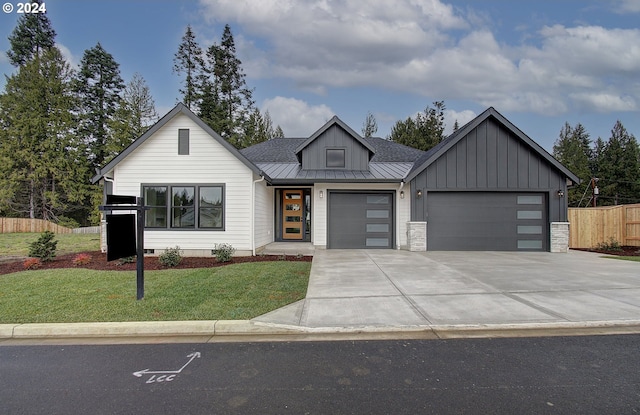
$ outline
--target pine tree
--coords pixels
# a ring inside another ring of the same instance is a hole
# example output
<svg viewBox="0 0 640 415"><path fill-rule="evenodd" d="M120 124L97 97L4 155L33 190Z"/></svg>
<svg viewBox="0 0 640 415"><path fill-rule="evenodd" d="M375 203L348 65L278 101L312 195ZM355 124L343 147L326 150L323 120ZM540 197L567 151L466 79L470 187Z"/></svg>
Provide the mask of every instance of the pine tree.
<svg viewBox="0 0 640 415"><path fill-rule="evenodd" d="M105 161L109 161L116 156L136 139L142 135L158 118L153 98L145 81L140 74L134 73L132 80L125 86L117 109L113 117L109 122L110 129L113 133L113 137L106 145L106 157Z"/></svg>
<svg viewBox="0 0 640 415"><path fill-rule="evenodd" d="M640 203L640 149L637 141L633 135L629 134L621 122L617 121L611 132L611 136L600 152L598 163L598 168L600 192L600 203L604 205L611 205L625 203Z"/></svg>
<svg viewBox="0 0 640 415"><path fill-rule="evenodd" d="M274 137L272 138L284 138L285 136L283 131L279 124L274 131Z"/></svg>
<svg viewBox="0 0 640 415"><path fill-rule="evenodd" d="M43 13L30 13L21 15L12 33L9 37L10 47L6 54L11 64L15 66L23 66L46 51L54 46L56 33L55 33L47 16Z"/></svg>
<svg viewBox="0 0 640 415"><path fill-rule="evenodd" d="M368 112L362 127L362 133L363 137L371 137L376 133L378 128L376 119L375 119L374 115L370 112Z"/></svg>
<svg viewBox="0 0 640 415"><path fill-rule="evenodd" d="M253 112L252 90L246 86L245 75L242 69L240 60L236 55L235 43L229 25L226 25L222 36L221 43L212 45L207 51L207 61L205 65L205 72L208 77L203 79L202 86L202 101L198 115L210 126L224 138L238 148L242 148L247 142L242 136L243 132L251 128L246 126L246 123L251 122L250 116Z"/></svg>
<svg viewBox="0 0 640 415"><path fill-rule="evenodd" d="M184 84L184 88L179 90L183 97L183 102L189 109L196 108L200 93L199 85L202 81L202 74L204 63L202 50L196 41L195 36L190 25L188 25L185 33L174 57L173 72L180 75L185 74Z"/></svg>
<svg viewBox="0 0 640 415"><path fill-rule="evenodd" d="M56 47L39 52L38 58L24 63L15 74L7 78L5 93L0 96L0 178L0 209L4 214L54 220L61 215L74 215L88 193L87 168L80 146L73 131L76 124L72 114L77 111L72 89L72 72Z"/></svg>
<svg viewBox="0 0 640 415"><path fill-rule="evenodd" d="M421 113L417 114L415 120L410 117L403 121L399 121L393 126L390 134L387 138L392 141L422 150L426 151L438 144L444 139L444 114L445 106L444 101L437 101L433 103L434 108L428 107Z"/></svg>
<svg viewBox="0 0 640 415"><path fill-rule="evenodd" d="M120 93L124 87L124 83L120 75L119 65L109 53L98 43L95 47L86 50L81 61L80 68L76 82L76 90L79 96L81 109L80 132L85 139L88 150L88 157L93 171L103 166L108 156L107 144L113 137L113 133L110 127L111 120L115 115L120 104Z"/></svg>
<svg viewBox="0 0 640 415"><path fill-rule="evenodd" d="M591 142L589 135L581 124L577 124L573 130L567 122L560 132L559 137L554 144L553 149L553 156L571 171L579 177L581 181L581 183L568 191L568 200L569 206L580 206L581 202L587 203L591 196L590 187L590 180L592 176L591 165L590 167L592 157ZM582 198L586 195L586 199Z"/></svg>

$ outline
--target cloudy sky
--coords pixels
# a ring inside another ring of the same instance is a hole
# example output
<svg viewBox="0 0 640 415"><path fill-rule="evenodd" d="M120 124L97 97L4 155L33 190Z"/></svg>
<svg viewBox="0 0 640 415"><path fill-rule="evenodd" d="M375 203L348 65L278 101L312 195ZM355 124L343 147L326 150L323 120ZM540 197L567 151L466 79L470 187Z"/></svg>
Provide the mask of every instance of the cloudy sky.
<svg viewBox="0 0 640 415"><path fill-rule="evenodd" d="M359 133L367 113L373 113L379 125L377 136L386 137L395 121L411 116L438 100L445 100L448 132L456 119L462 125L491 105L550 152L564 123L582 123L593 138L608 138L615 122L619 119L630 132L640 139L640 0L479 0L218 0L178 1L124 0L104 1L52 0L45 3L61 49L73 66L79 63L85 50L99 43L118 61L125 82L138 71L150 87L159 113L166 113L179 99L180 77L172 73L172 60L188 23L193 27L198 42L204 47L219 41L225 24L230 24L249 87L254 88L254 98L261 111L268 110L275 124L279 124L287 136L308 136L335 114ZM13 70L3 53L10 47L7 38L17 23L17 2L10 1L14 11L0 14L0 72L9 75Z"/></svg>

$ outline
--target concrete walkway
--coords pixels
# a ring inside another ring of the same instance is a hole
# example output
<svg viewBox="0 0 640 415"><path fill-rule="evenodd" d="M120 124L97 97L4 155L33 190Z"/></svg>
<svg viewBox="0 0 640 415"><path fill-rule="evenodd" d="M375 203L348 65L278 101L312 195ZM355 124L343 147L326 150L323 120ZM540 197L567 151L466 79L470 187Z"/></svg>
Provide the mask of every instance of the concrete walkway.
<svg viewBox="0 0 640 415"><path fill-rule="evenodd" d="M256 318L251 321L285 327L304 327L310 329L327 330L363 328L467 328L565 328L631 326L640 324L640 263L602 258L599 254L575 251L566 254L493 252L416 252L383 250L316 250L312 267L307 295L304 300Z"/></svg>

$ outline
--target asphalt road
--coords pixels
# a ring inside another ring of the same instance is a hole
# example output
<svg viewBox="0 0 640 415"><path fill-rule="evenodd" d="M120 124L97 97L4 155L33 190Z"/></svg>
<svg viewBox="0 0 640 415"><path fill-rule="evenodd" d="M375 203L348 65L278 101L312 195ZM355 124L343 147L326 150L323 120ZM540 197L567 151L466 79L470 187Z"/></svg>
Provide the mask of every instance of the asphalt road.
<svg viewBox="0 0 640 415"><path fill-rule="evenodd" d="M640 335L615 336L437 340L301 342L289 343L236 343L74 346L0 346L0 414L15 414L342 414L628 414L640 412Z"/></svg>

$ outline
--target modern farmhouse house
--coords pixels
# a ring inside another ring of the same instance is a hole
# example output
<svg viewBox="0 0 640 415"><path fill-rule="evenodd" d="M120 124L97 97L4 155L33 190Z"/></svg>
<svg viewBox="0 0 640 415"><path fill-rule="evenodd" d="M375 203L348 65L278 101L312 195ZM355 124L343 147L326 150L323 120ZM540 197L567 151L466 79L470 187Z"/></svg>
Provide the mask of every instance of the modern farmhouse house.
<svg viewBox="0 0 640 415"><path fill-rule="evenodd" d="M105 194L140 196L148 208L145 223L145 250L155 253L177 245L189 255L210 255L215 243L229 243L237 249L237 254L254 254L268 244L280 241L297 241L311 243L317 248L362 248L428 250L566 251L568 247L567 187L579 181L577 177L493 108L489 108L427 153L380 138L363 138L335 116L308 138L276 138L239 151L229 144L185 106L178 104L143 135L98 172L92 182L103 182Z"/></svg>

